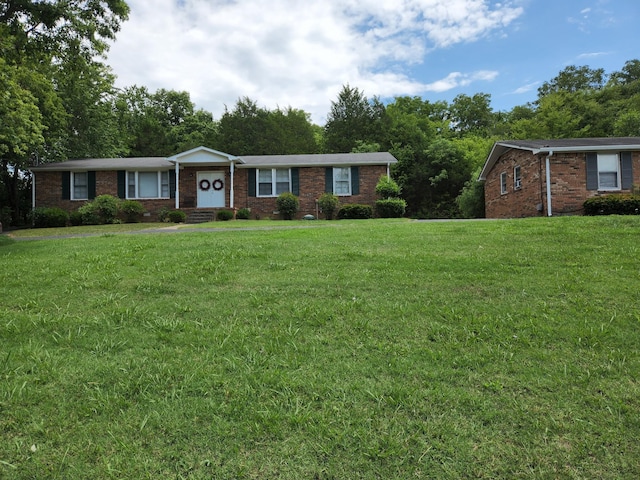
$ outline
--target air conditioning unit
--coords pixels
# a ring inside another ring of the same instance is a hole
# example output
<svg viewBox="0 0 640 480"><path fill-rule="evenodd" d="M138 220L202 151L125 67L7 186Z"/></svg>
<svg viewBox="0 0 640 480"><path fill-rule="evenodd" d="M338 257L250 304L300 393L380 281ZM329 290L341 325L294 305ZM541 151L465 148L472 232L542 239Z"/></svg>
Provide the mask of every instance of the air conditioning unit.
<svg viewBox="0 0 640 480"><path fill-rule="evenodd" d="M518 179L516 180L515 181L515 189L520 189L521 187L521 181L522 180Z"/></svg>

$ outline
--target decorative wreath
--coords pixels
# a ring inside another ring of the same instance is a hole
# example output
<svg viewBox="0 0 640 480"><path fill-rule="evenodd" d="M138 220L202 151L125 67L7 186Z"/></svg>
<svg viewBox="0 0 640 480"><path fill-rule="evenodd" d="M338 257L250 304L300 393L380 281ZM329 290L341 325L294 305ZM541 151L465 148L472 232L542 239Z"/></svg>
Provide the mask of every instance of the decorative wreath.
<svg viewBox="0 0 640 480"><path fill-rule="evenodd" d="M212 184L212 188L217 191L219 191L223 189L224 185L222 181L223 180L217 179L215 180L214 180Z"/></svg>
<svg viewBox="0 0 640 480"><path fill-rule="evenodd" d="M202 190L206 191L210 189L211 188L211 184L209 180L205 179L204 179L199 182L199 188Z"/></svg>

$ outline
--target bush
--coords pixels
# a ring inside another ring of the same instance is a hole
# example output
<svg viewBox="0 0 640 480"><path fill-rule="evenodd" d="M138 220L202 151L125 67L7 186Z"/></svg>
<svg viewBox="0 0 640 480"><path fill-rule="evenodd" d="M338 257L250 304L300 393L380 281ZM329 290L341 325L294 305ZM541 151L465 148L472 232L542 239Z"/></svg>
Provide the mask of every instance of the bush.
<svg viewBox="0 0 640 480"><path fill-rule="evenodd" d="M588 199L583 203L585 215L609 215L613 214L624 215L640 215L640 195L618 194L612 194L610 195L597 196Z"/></svg>
<svg viewBox="0 0 640 480"><path fill-rule="evenodd" d="M143 214L145 210L143 206L140 202L133 200L123 200L119 205L119 211L124 217L125 223L137 223L141 221Z"/></svg>
<svg viewBox="0 0 640 480"><path fill-rule="evenodd" d="M82 213L77 210L72 212L71 212L69 216L71 226L77 226L82 225Z"/></svg>
<svg viewBox="0 0 640 480"><path fill-rule="evenodd" d="M4 206L0 208L0 222L4 227L8 227L12 222L12 210L9 206Z"/></svg>
<svg viewBox="0 0 640 480"><path fill-rule="evenodd" d="M172 210L167 213L167 217L170 222L177 223L184 223L186 220L186 213L180 210Z"/></svg>
<svg viewBox="0 0 640 480"><path fill-rule="evenodd" d="M236 219L248 220L250 217L250 210L247 208L240 208L236 213Z"/></svg>
<svg viewBox="0 0 640 480"><path fill-rule="evenodd" d="M277 208L286 220L290 220L294 217L297 212L299 208L299 202L298 197L288 191L279 195L276 201Z"/></svg>
<svg viewBox="0 0 640 480"><path fill-rule="evenodd" d="M375 206L377 216L381 218L401 218L404 214L406 210L406 201L402 199L398 198L388 198L386 199L377 200Z"/></svg>
<svg viewBox="0 0 640 480"><path fill-rule="evenodd" d="M327 220L332 220L335 214L339 208L339 198L335 194L329 193L323 193L318 200L318 205L321 210L324 214Z"/></svg>
<svg viewBox="0 0 640 480"><path fill-rule="evenodd" d="M341 207L338 213L338 219L368 219L373 217L373 210L370 205L354 204L346 204Z"/></svg>
<svg viewBox="0 0 640 480"><path fill-rule="evenodd" d="M456 199L456 203L461 213L464 218L485 218L485 212L484 187L484 182L477 181L478 175L474 174L470 180L465 183L465 185L460 194Z"/></svg>
<svg viewBox="0 0 640 480"><path fill-rule="evenodd" d="M170 211L171 210L167 207L161 207L157 212L158 220L161 222L168 222L169 220L168 215Z"/></svg>
<svg viewBox="0 0 640 480"><path fill-rule="evenodd" d="M36 207L30 214L30 218L32 223L35 228L62 227L66 227L69 220L69 214L65 211L59 208L53 207L54 208L44 207Z"/></svg>
<svg viewBox="0 0 640 480"><path fill-rule="evenodd" d="M376 186L375 191L382 199L395 198L400 197L401 189L398 184L387 175L380 176L380 178Z"/></svg>
<svg viewBox="0 0 640 480"><path fill-rule="evenodd" d="M216 216L217 220L222 221L228 221L232 219L233 217L233 212L228 210L221 210L217 212Z"/></svg>
<svg viewBox="0 0 640 480"><path fill-rule="evenodd" d="M78 209L82 216L82 223L86 225L111 224L115 222L117 217L119 199L110 195L100 195L90 202L87 203Z"/></svg>

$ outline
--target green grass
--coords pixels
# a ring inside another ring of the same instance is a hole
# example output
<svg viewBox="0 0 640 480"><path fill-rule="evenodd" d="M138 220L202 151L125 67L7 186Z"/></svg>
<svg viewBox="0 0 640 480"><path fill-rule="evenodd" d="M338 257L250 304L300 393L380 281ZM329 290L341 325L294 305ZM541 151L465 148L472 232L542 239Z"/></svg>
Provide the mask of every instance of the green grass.
<svg viewBox="0 0 640 480"><path fill-rule="evenodd" d="M33 228L13 230L5 233L10 237L15 238L61 237L66 236L89 235L107 235L117 233L123 233L141 231L149 229L166 228L175 225L170 223L150 223L145 223L111 224L105 225L83 226L60 227L50 228Z"/></svg>
<svg viewBox="0 0 640 480"><path fill-rule="evenodd" d="M568 217L503 221L433 222L310 222L315 227L191 232L0 242L0 478L307 478L311 479L376 478L567 478L640 479L640 292L640 217Z"/></svg>

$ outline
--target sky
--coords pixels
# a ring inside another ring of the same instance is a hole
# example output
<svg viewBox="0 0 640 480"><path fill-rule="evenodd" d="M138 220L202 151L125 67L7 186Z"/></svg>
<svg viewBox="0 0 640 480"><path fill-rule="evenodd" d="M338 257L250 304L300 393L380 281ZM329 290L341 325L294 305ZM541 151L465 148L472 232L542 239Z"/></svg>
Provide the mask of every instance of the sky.
<svg viewBox="0 0 640 480"><path fill-rule="evenodd" d="M160 88L188 92L196 107L210 112L218 120L227 108L231 111L239 98L247 97L268 109L293 107L309 113L313 122L322 126L343 85L358 89L371 99L376 96L386 103L400 96L416 96L432 102L443 100L450 102L459 94L490 93L492 109L501 112L537 99L537 88L569 65L603 68L607 74L621 70L627 60L640 59L640 0L373 0L127 0L131 10L105 60L117 76L116 87L145 86L153 92Z"/></svg>

